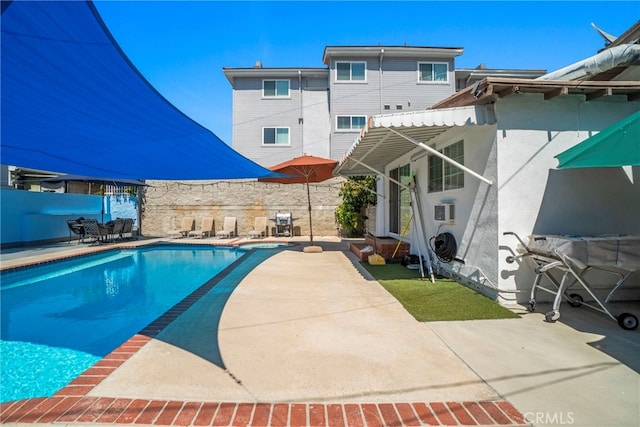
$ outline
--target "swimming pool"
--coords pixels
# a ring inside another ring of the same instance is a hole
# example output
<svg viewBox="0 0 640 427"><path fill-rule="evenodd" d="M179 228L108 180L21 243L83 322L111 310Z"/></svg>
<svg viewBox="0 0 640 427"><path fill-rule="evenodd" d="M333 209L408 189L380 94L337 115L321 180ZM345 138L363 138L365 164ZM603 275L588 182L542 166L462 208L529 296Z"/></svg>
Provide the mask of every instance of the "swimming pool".
<svg viewBox="0 0 640 427"><path fill-rule="evenodd" d="M3 273L1 277L0 382L0 401L4 402L26 398L51 396L77 376L246 253L246 251L232 248L174 245L162 245L153 247L110 251Z"/></svg>
<svg viewBox="0 0 640 427"><path fill-rule="evenodd" d="M295 244L287 242L259 242L255 243L240 243L237 248L246 250L253 249L269 249L286 248L295 246Z"/></svg>

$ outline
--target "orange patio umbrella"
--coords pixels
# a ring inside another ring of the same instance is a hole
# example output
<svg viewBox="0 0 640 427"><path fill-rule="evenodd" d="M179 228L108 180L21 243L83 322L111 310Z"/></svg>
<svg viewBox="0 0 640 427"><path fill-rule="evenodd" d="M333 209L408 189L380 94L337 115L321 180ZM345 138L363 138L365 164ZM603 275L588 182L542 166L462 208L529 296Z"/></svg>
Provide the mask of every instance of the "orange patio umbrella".
<svg viewBox="0 0 640 427"><path fill-rule="evenodd" d="M313 244L313 237L309 183L316 183L324 181L333 177L333 171L338 162L334 160L308 155L303 155L276 165L269 168L269 170L283 174L290 175L289 177L259 178L260 182L273 182L287 184L301 183L306 184L307 190L309 216L310 238L312 246Z"/></svg>

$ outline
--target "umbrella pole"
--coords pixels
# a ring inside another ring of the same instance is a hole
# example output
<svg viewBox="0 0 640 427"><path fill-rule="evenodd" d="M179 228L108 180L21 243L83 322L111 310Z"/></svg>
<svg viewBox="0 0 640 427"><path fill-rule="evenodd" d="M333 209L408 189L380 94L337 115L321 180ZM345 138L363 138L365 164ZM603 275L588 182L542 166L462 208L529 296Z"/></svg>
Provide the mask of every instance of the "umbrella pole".
<svg viewBox="0 0 640 427"><path fill-rule="evenodd" d="M105 188L104 184L102 184L101 189L101 196L102 200L101 205L101 223L104 223L104 215L105 211L104 207L105 201Z"/></svg>
<svg viewBox="0 0 640 427"><path fill-rule="evenodd" d="M313 234L312 227L311 208L310 194L308 177L307 175L307 181L306 183L307 187L308 205L309 219L310 233L310 237L311 245L313 245Z"/></svg>

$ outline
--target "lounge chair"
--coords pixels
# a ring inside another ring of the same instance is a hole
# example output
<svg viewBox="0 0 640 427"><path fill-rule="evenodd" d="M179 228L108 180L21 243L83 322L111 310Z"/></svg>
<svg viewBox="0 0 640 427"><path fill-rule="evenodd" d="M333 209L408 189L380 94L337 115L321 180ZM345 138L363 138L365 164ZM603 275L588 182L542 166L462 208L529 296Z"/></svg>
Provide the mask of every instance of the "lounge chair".
<svg viewBox="0 0 640 427"><path fill-rule="evenodd" d="M259 238L266 237L267 233L267 217L255 217L253 230L249 231L249 236L252 238Z"/></svg>
<svg viewBox="0 0 640 427"><path fill-rule="evenodd" d="M95 239L94 244L100 244L108 234L107 228L96 220L81 220L84 230L85 237L91 237Z"/></svg>
<svg viewBox="0 0 640 427"><path fill-rule="evenodd" d="M217 234L221 237L225 237L230 238L236 236L237 236L236 229L236 217L224 217L223 227L222 230Z"/></svg>
<svg viewBox="0 0 640 427"><path fill-rule="evenodd" d="M173 230L169 231L169 235L176 238L186 237L191 230L193 229L193 225L194 221L193 217L184 217L181 224L180 228Z"/></svg>
<svg viewBox="0 0 640 427"><path fill-rule="evenodd" d="M188 237L197 237L202 238L206 235L207 237L211 237L211 234L214 233L214 217L203 217L201 221L201 225L199 229L188 232Z"/></svg>

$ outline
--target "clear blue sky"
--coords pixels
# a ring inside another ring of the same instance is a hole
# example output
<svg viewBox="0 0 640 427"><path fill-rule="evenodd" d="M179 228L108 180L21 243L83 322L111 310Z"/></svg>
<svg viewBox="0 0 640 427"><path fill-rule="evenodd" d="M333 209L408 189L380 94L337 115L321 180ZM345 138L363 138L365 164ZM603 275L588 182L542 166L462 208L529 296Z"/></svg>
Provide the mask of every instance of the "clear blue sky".
<svg viewBox="0 0 640 427"><path fill-rule="evenodd" d="M321 58L326 45L402 45L464 48L464 53L456 59L456 68L473 68L482 63L491 68L555 70L595 54L605 42L590 26L591 21L610 34L618 36L640 19L640 1L607 2L589 1L556 2L552 1L523 2L515 1L486 2L376 1L336 2L206 1L96 1L96 6L109 29L126 54L152 85L180 110L230 144L232 129L232 88L222 72L222 67L252 67L258 59L266 67L324 67Z"/></svg>

